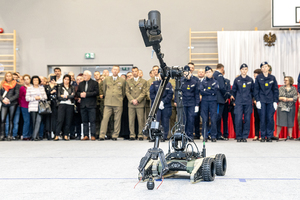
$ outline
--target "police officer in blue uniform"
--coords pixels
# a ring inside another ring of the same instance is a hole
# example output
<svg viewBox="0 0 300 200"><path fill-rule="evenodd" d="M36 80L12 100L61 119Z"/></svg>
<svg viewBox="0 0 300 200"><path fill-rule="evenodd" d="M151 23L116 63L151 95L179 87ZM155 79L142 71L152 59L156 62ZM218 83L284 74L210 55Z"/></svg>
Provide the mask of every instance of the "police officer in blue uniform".
<svg viewBox="0 0 300 200"><path fill-rule="evenodd" d="M253 79L248 76L247 77L248 67L245 63L240 66L241 75L237 77L234 81L232 88L233 99L235 99L235 103L236 105L234 110L235 116L236 136L237 142L247 142L247 140L250 130L250 123L252 111L252 101L254 89L254 83ZM244 116L244 126L243 123L243 114Z"/></svg>
<svg viewBox="0 0 300 200"><path fill-rule="evenodd" d="M270 70L267 62L263 62L260 66L262 73L257 76L255 81L254 92L254 96L256 101L256 105L260 116L261 141L262 142L272 142L273 133L274 129L274 112L276 111L277 107L277 103L279 98L279 94L278 85L275 77L267 72Z"/></svg>
<svg viewBox="0 0 300 200"><path fill-rule="evenodd" d="M217 136L217 106L218 108L217 101L217 91L219 90L219 86L217 81L213 78L213 71L209 66L205 66L205 71L206 77L199 86L200 94L202 95L201 108L201 113L203 128L204 129L205 141L207 141L208 135L208 131L206 126L210 115L211 121L211 130L210 128L211 140L212 142L216 142Z"/></svg>
<svg viewBox="0 0 300 200"><path fill-rule="evenodd" d="M219 86L219 90L217 90L217 101L218 105L217 112L218 113L217 118L217 139L220 140L228 140L228 138L223 137L221 131L221 120L225 104L225 97L226 91L225 82L224 78L222 74L224 70L224 66L222 64L218 64L217 67L216 71L213 74L214 79L217 81L218 81Z"/></svg>
<svg viewBox="0 0 300 200"><path fill-rule="evenodd" d="M161 121L164 131L164 135L162 139L161 138L161 142L164 142L167 138L169 130L169 122L172 112L171 101L173 97L173 89L171 83L168 83L163 94L161 101L159 105L159 108L156 115L156 119L157 121ZM161 81L161 80L157 81L154 81L150 87L151 108L154 101L160 85Z"/></svg>
<svg viewBox="0 0 300 200"><path fill-rule="evenodd" d="M193 138L193 134L194 126L195 112L196 114L199 110L199 106L198 106L200 101L199 88L199 81L196 77L194 78L191 77L190 68L189 66L185 66L184 69L184 76L182 79L182 83L181 87L182 93L182 100L184 108L184 113L185 131L188 137L189 136L192 140Z"/></svg>

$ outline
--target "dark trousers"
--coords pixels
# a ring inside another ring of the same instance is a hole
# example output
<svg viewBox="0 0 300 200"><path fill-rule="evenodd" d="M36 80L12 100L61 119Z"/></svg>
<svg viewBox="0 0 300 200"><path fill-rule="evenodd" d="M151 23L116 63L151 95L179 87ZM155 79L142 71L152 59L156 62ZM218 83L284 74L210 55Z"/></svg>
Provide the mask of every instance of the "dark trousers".
<svg viewBox="0 0 300 200"><path fill-rule="evenodd" d="M14 114L16 110L17 106L18 105L3 106L2 104L1 115L1 135L4 136L5 130L5 126L7 114L9 113L9 134L8 134L11 138L12 136L13 124Z"/></svg>
<svg viewBox="0 0 300 200"><path fill-rule="evenodd" d="M184 106L184 117L185 127L185 131L188 137L192 138L193 139L194 120L195 118L195 106Z"/></svg>
<svg viewBox="0 0 300 200"><path fill-rule="evenodd" d="M197 113L195 113L195 119L194 123L195 131L195 136L196 138L200 138L201 134L200 133L200 122L201 106L201 101L199 104L199 112ZM203 130L202 128L202 132L203 134Z"/></svg>
<svg viewBox="0 0 300 200"><path fill-rule="evenodd" d="M99 138L101 122L102 120L100 113L100 106L98 103L96 110L96 118L95 122L96 130L96 136L97 140Z"/></svg>
<svg viewBox="0 0 300 200"><path fill-rule="evenodd" d="M260 124L260 119L259 115L258 110L255 104L253 104L254 112L255 129L255 137L256 135L259 139Z"/></svg>
<svg viewBox="0 0 300 200"><path fill-rule="evenodd" d="M245 105L241 105L239 104L235 106L235 112L236 118L235 116L236 134L236 138L239 140L248 138L248 136L250 132L250 125L252 110L252 104ZM244 117L244 124L243 121L243 115Z"/></svg>
<svg viewBox="0 0 300 200"><path fill-rule="evenodd" d="M258 109L258 112L260 116L260 120L261 138L264 139L266 138L264 137L271 138L273 137L274 125L274 114L275 110L273 106L273 102L271 103L265 103L261 102L261 109Z"/></svg>
<svg viewBox="0 0 300 200"><path fill-rule="evenodd" d="M162 110L158 109L156 116L156 120L159 121L161 121L162 127L163 125L164 133L164 139L167 139L168 134L169 130L169 122L172 112L172 107L166 107Z"/></svg>
<svg viewBox="0 0 300 200"><path fill-rule="evenodd" d="M30 113L32 120L33 128L32 139L37 139L39 131L40 125L42 120L42 116L37 112L30 112Z"/></svg>
<svg viewBox="0 0 300 200"><path fill-rule="evenodd" d="M55 134L57 136L59 136L62 129L63 124L64 126L64 131L63 129L64 135L69 135L70 131L70 127L73 116L74 109L74 105L63 104L59 104L58 108L59 112L58 118L57 121L56 129Z"/></svg>
<svg viewBox="0 0 300 200"><path fill-rule="evenodd" d="M84 107L86 108L81 108L81 116L83 124L83 132L84 136L89 136L89 122L90 124L91 137L95 137L96 131L96 127L95 123L96 117L96 108L88 108Z"/></svg>
<svg viewBox="0 0 300 200"><path fill-rule="evenodd" d="M226 138L228 138L229 135L228 130L228 116L229 110L228 106L229 106L227 101L224 105L224 108L222 116L223 122L223 136Z"/></svg>
<svg viewBox="0 0 300 200"><path fill-rule="evenodd" d="M51 109L52 113L51 114L45 115L46 119L45 124L45 130L46 132L50 132L51 134L51 132L55 133L56 129L57 119L57 107L58 109L56 102L52 101L51 102Z"/></svg>
<svg viewBox="0 0 300 200"><path fill-rule="evenodd" d="M226 104L219 104L218 102L217 114L218 112L217 117L217 138L220 138L222 136L221 127L221 121L225 105Z"/></svg>
<svg viewBox="0 0 300 200"><path fill-rule="evenodd" d="M80 112L76 113L74 113L72 123L71 121L70 132L70 136L77 137L81 137L81 125L82 121ZM76 136L74 135L77 134Z"/></svg>
<svg viewBox="0 0 300 200"><path fill-rule="evenodd" d="M217 135L217 109L218 105L216 101L202 101L201 104L201 112L202 122L204 134L206 139L208 138L208 129L207 124L208 126L209 117L209 115L211 119L211 123L210 134L212 139L216 139Z"/></svg>

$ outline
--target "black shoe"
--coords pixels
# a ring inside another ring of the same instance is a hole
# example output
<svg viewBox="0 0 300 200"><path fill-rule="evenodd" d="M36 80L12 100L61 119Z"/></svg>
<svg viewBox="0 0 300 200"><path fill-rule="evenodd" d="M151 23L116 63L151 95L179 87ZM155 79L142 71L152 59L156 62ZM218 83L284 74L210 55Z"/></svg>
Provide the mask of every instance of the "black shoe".
<svg viewBox="0 0 300 200"><path fill-rule="evenodd" d="M151 139L153 140L149 139L149 142L155 142L155 139Z"/></svg>
<svg viewBox="0 0 300 200"><path fill-rule="evenodd" d="M224 138L223 136L220 137L216 140L228 140L228 138Z"/></svg>
<svg viewBox="0 0 300 200"><path fill-rule="evenodd" d="M143 137L139 137L139 139L138 137L139 141L143 141Z"/></svg>
<svg viewBox="0 0 300 200"><path fill-rule="evenodd" d="M296 140L300 140L300 137L296 139Z"/></svg>
<svg viewBox="0 0 300 200"><path fill-rule="evenodd" d="M217 140L218 139L215 138L211 139L211 142L217 142Z"/></svg>
<svg viewBox="0 0 300 200"><path fill-rule="evenodd" d="M104 141L106 139L103 138L99 138L99 141Z"/></svg>
<svg viewBox="0 0 300 200"><path fill-rule="evenodd" d="M290 140L290 136L286 136L288 137L285 139L285 141Z"/></svg>
<svg viewBox="0 0 300 200"><path fill-rule="evenodd" d="M237 139L237 142L241 142L241 140L239 139Z"/></svg>
<svg viewBox="0 0 300 200"><path fill-rule="evenodd" d="M294 140L294 138L292 137L290 137L290 140Z"/></svg>
<svg viewBox="0 0 300 200"><path fill-rule="evenodd" d="M242 142L247 142L247 139L243 139Z"/></svg>
<svg viewBox="0 0 300 200"><path fill-rule="evenodd" d="M272 140L277 140L278 142L279 138L280 137L272 137Z"/></svg>
<svg viewBox="0 0 300 200"><path fill-rule="evenodd" d="M112 138L113 141L117 141L117 138Z"/></svg>
<svg viewBox="0 0 300 200"><path fill-rule="evenodd" d="M204 139L205 142L209 141L207 140L209 139Z"/></svg>
<svg viewBox="0 0 300 200"><path fill-rule="evenodd" d="M78 137L72 136L70 136L70 140L73 140L77 138Z"/></svg>
<svg viewBox="0 0 300 200"><path fill-rule="evenodd" d="M265 139L261 139L260 142L265 142Z"/></svg>
<svg viewBox="0 0 300 200"><path fill-rule="evenodd" d="M7 141L11 141L12 139L11 135L10 137L9 135L6 139Z"/></svg>
<svg viewBox="0 0 300 200"><path fill-rule="evenodd" d="M164 140L162 137L161 142L165 142L165 138Z"/></svg>
<svg viewBox="0 0 300 200"><path fill-rule="evenodd" d="M82 137L78 136L74 139L77 140L81 140L81 138Z"/></svg>
<svg viewBox="0 0 300 200"><path fill-rule="evenodd" d="M129 140L132 141L134 141L136 139L132 137L131 136Z"/></svg>
<svg viewBox="0 0 300 200"><path fill-rule="evenodd" d="M196 139L200 139L200 137L196 136L198 137L194 137L194 141Z"/></svg>
<svg viewBox="0 0 300 200"><path fill-rule="evenodd" d="M272 142L272 139L271 138L267 138L266 142Z"/></svg>

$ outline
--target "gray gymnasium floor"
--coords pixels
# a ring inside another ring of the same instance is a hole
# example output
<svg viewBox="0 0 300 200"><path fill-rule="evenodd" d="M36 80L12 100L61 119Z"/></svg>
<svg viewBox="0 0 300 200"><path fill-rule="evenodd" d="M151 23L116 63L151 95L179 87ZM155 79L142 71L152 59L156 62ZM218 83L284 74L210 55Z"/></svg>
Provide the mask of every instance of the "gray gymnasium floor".
<svg viewBox="0 0 300 200"><path fill-rule="evenodd" d="M227 156L228 168L225 177L218 177L212 182L201 182L191 185L188 175L170 179L165 179L158 190L148 191L145 183L139 183L134 190L135 185L138 181L138 172L137 167L141 158L153 144L146 141L125 141L119 137L118 141L57 141L42 141L36 142L30 141L0 142L0 199L112 199L243 199L299 199L300 177L300 141L277 142L267 143L254 142L249 140L248 143L238 143L234 140L226 141L219 141L215 143L207 142L207 155L223 153ZM167 143L161 143L160 147L167 153ZM197 143L200 148L202 143L198 139ZM161 182L156 181L156 188Z"/></svg>

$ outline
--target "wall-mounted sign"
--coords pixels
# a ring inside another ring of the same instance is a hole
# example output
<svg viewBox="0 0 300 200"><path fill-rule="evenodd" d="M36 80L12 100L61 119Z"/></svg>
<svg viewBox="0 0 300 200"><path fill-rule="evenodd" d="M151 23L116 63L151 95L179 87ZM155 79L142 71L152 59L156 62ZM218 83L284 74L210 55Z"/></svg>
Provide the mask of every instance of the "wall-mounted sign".
<svg viewBox="0 0 300 200"><path fill-rule="evenodd" d="M94 59L95 58L95 54L93 53L85 53L85 58L88 59Z"/></svg>
<svg viewBox="0 0 300 200"><path fill-rule="evenodd" d="M132 68L128 67L122 67L121 70L124 71L128 71Z"/></svg>

